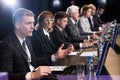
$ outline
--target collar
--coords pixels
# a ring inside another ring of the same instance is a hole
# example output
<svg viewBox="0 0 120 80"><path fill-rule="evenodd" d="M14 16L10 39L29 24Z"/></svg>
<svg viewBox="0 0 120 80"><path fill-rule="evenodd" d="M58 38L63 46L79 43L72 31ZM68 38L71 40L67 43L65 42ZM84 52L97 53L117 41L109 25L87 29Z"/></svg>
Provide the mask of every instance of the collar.
<svg viewBox="0 0 120 80"><path fill-rule="evenodd" d="M48 36L49 36L49 34L43 27L43 33Z"/></svg>
<svg viewBox="0 0 120 80"><path fill-rule="evenodd" d="M63 29L57 25L56 26L61 32Z"/></svg>
<svg viewBox="0 0 120 80"><path fill-rule="evenodd" d="M76 21L71 18L69 19L71 20L73 24L77 23L79 19Z"/></svg>
<svg viewBox="0 0 120 80"><path fill-rule="evenodd" d="M20 37L15 33L15 34L20 42L21 46L23 42L24 39L25 41L25 38L23 39Z"/></svg>

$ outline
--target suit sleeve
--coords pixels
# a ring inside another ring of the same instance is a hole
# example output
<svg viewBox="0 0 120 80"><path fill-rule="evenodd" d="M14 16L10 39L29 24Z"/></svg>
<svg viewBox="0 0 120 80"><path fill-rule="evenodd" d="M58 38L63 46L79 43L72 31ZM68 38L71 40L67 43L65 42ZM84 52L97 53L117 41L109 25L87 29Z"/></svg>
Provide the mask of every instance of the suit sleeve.
<svg viewBox="0 0 120 80"><path fill-rule="evenodd" d="M72 42L83 42L85 38L80 35L76 35L73 33L76 33L72 30L71 26L72 28L72 25L67 25L67 27L65 29L67 33L69 38L71 41ZM86 38L87 38L87 37L86 36Z"/></svg>
<svg viewBox="0 0 120 80"><path fill-rule="evenodd" d="M14 68L15 70L14 66L15 66L13 62L14 60L13 61L14 57L13 59L14 55L14 52L7 47L3 46L5 45L0 45L1 46L0 49L0 71L3 72L8 72L8 74L9 80L25 80L25 76L27 72L21 72L17 71L19 72L14 72Z"/></svg>
<svg viewBox="0 0 120 80"><path fill-rule="evenodd" d="M63 40L58 33L54 30L51 34L53 41L56 46L58 46L58 49L64 42L64 48L66 48L67 47L69 43L68 42Z"/></svg>

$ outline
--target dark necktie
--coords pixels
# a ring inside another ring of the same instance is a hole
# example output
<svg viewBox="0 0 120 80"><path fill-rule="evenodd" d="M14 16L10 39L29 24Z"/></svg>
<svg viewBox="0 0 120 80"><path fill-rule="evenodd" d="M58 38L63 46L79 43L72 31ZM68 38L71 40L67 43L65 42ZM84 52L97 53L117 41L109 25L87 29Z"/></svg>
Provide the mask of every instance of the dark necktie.
<svg viewBox="0 0 120 80"><path fill-rule="evenodd" d="M77 21L74 25L74 26L76 30L77 35L81 34L79 32L79 27L78 29Z"/></svg>
<svg viewBox="0 0 120 80"><path fill-rule="evenodd" d="M91 30L93 27L92 22L89 16L88 20L90 25Z"/></svg>
<svg viewBox="0 0 120 80"><path fill-rule="evenodd" d="M27 45L25 40L23 40L22 46L26 54L25 55L27 61L29 66L30 71L33 71L34 69L34 68L31 64L31 55Z"/></svg>
<svg viewBox="0 0 120 80"><path fill-rule="evenodd" d="M28 62L31 62L31 60L29 56L27 55L31 53L29 52L28 52L26 47L27 45L25 40L23 40L22 46L26 54L25 55L27 59Z"/></svg>
<svg viewBox="0 0 120 80"><path fill-rule="evenodd" d="M22 46L26 53L26 49L25 45L26 43L24 39L22 45Z"/></svg>
<svg viewBox="0 0 120 80"><path fill-rule="evenodd" d="M62 30L63 33L66 38L67 38L67 32L66 34L65 30Z"/></svg>

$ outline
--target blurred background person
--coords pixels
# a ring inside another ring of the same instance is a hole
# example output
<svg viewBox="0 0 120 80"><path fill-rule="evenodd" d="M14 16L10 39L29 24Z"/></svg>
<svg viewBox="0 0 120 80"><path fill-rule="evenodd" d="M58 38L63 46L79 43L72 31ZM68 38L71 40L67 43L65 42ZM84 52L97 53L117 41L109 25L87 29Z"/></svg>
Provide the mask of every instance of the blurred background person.
<svg viewBox="0 0 120 80"><path fill-rule="evenodd" d="M74 42L74 39L72 39L69 37L64 29L65 29L68 22L68 17L66 13L62 11L58 11L60 12L56 12L54 16L55 18L55 24L53 28L53 32L51 34L53 38L54 44L55 42L56 46L60 46L63 42L66 48L67 47L72 46L73 48L72 49L73 51L75 47L75 49L80 49L80 45L79 47L80 42ZM88 47L87 44L85 46L84 44L86 43L82 43L82 45L84 45L84 47Z"/></svg>
<svg viewBox="0 0 120 80"><path fill-rule="evenodd" d="M106 27L105 22L102 21L101 16L104 12L105 11L105 7L101 6L100 5L97 9L96 14L94 15L96 23L95 24L103 28L105 28Z"/></svg>
<svg viewBox="0 0 120 80"><path fill-rule="evenodd" d="M81 42L80 46L82 47L82 41L83 43L85 39L86 40L90 39L90 36L87 35L90 33L83 33L85 32L82 33L81 29L80 29L78 24L79 16L79 7L75 5L71 5L73 6L69 6L66 11L66 13L68 16L68 23L65 29L65 31L66 31L68 36L72 39L73 39L75 43L76 42L80 43ZM86 43L89 45L87 42ZM81 35L82 34L84 35ZM88 40L88 42L89 42L89 41Z"/></svg>
<svg viewBox="0 0 120 80"><path fill-rule="evenodd" d="M85 5L81 8L80 12L81 11L80 17L80 21L81 29L85 32L92 33L91 26L92 28L92 23L90 24L88 19L91 15L92 11L92 8L90 6L86 5Z"/></svg>

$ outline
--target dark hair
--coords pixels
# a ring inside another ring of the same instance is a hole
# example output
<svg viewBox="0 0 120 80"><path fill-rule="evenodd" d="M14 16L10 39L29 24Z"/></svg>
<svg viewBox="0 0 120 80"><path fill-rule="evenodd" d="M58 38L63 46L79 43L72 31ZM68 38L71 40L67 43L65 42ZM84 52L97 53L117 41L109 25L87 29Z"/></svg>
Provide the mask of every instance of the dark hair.
<svg viewBox="0 0 120 80"><path fill-rule="evenodd" d="M20 21L21 20L23 16L34 16L34 13L31 11L27 9L23 8L20 8L18 9L14 12L12 18L14 24L16 21Z"/></svg>
<svg viewBox="0 0 120 80"><path fill-rule="evenodd" d="M69 16L65 13L67 12L60 11L58 12L56 12L54 16L55 18L55 22L59 19L66 18Z"/></svg>
<svg viewBox="0 0 120 80"><path fill-rule="evenodd" d="M99 4L98 9L104 9L105 11L105 7L101 5L100 6Z"/></svg>

